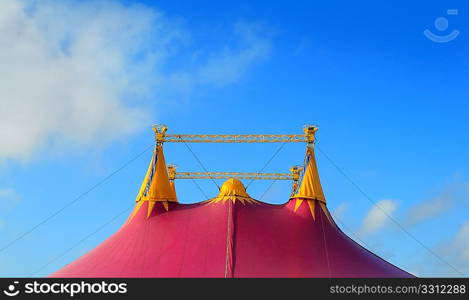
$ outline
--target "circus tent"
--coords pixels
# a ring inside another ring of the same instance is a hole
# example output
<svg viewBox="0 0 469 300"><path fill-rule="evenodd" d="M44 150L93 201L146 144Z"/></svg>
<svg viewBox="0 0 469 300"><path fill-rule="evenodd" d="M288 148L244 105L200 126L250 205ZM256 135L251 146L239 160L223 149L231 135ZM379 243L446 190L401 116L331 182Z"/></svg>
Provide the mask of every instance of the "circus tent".
<svg viewBox="0 0 469 300"><path fill-rule="evenodd" d="M135 207L126 221L118 231L94 249L52 274L51 277L412 277L410 274L389 263L361 246L342 232L329 213L318 173L314 152L314 135L317 127L309 127L304 136L307 146L304 166L292 173L293 191L283 204L275 205L253 199L247 192L241 180L231 177L223 184L217 196L209 200L191 204L178 203L175 183L175 168L166 165L162 141L168 141L164 131L157 131L157 141L151 162L136 199Z"/></svg>

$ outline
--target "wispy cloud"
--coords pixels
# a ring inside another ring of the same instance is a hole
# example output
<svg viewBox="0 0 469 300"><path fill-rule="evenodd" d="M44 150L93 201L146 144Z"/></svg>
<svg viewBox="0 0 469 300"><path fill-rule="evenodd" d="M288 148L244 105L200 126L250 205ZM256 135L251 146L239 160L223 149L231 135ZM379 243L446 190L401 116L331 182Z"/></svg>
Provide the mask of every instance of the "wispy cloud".
<svg viewBox="0 0 469 300"><path fill-rule="evenodd" d="M20 200L20 197L13 188L0 188L0 216L14 208L17 205ZM4 221L0 219L0 229L5 226L4 225Z"/></svg>
<svg viewBox="0 0 469 300"><path fill-rule="evenodd" d="M436 247L435 251L440 255L445 258L448 262L460 272L461 272L467 276L469 275L469 221L467 221L461 225L459 229L453 237L449 240L443 241ZM457 273L451 268L446 265L440 263L434 266L436 274L445 274L449 276L461 276L461 274Z"/></svg>
<svg viewBox="0 0 469 300"><path fill-rule="evenodd" d="M444 213L458 205L464 203L469 203L469 183L454 183L445 187L444 190L437 195L412 207L407 213L404 222L405 225L410 226L428 219L436 217Z"/></svg>
<svg viewBox="0 0 469 300"><path fill-rule="evenodd" d="M269 32L260 24L240 22L234 25L234 34L238 41L238 45L231 46L227 45L219 52L212 55L206 65L201 68L198 72L198 79L202 82L221 84L227 84L237 81L252 65L261 61L269 55L271 48L271 38Z"/></svg>
<svg viewBox="0 0 469 300"><path fill-rule="evenodd" d="M0 188L0 208L3 212L10 209L20 201L20 197L13 188Z"/></svg>
<svg viewBox="0 0 469 300"><path fill-rule="evenodd" d="M469 221L462 224L458 231L449 242L444 243L438 247L437 251L441 253L443 257L447 257L450 261L459 271L465 273L463 274L469 275Z"/></svg>
<svg viewBox="0 0 469 300"><path fill-rule="evenodd" d="M385 227L390 221L388 216L391 216L397 208L397 204L395 200L389 199L384 199L377 202L376 205L372 206L365 217L362 223L361 227L359 231L359 235L364 236L372 234Z"/></svg>
<svg viewBox="0 0 469 300"><path fill-rule="evenodd" d="M174 34L163 30L155 32L155 23L161 23L164 27L165 21L158 13L134 6L126 7L106 2L86 2L72 6L71 2L44 2L8 0L0 2L0 43L2 50L0 61L2 68L0 75L0 158L28 159L34 151L52 143L71 143L79 146L101 139L112 139L131 132L140 126L146 117L144 110L126 102L125 96L136 92L132 85L144 76L146 69L130 69L135 56L140 55L142 65L158 60L163 54L147 48L143 45L152 33L161 41L161 53Z"/></svg>
<svg viewBox="0 0 469 300"><path fill-rule="evenodd" d="M228 84L236 81L251 67L268 55L271 43L261 27L248 23L239 23L234 26L234 39L241 43L237 47L223 46L222 50L211 50L195 65L170 68L168 64L178 58L180 48L187 46L190 32L182 27L178 21L167 16L162 12L141 4L122 4L112 1L53 1L1 0L0 5L0 65L3 69L0 73L0 161L7 159L29 160L37 150L53 147L83 148L100 143L104 144L132 133L156 120L154 109L155 101L168 100L162 93L176 91L184 85L194 88L201 84Z"/></svg>
<svg viewBox="0 0 469 300"><path fill-rule="evenodd" d="M341 203L332 211L332 215L336 218L340 220L342 220L343 217L345 213L348 209L349 207L349 203Z"/></svg>

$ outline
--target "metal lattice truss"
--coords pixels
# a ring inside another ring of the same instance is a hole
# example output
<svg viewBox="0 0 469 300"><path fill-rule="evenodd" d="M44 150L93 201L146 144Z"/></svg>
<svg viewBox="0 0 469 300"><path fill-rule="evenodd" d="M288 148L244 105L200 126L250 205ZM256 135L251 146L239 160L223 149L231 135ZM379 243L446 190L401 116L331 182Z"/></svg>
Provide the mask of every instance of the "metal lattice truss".
<svg viewBox="0 0 469 300"><path fill-rule="evenodd" d="M166 142L187 143L271 143L306 142L309 148L315 142L315 134L319 127L312 125L304 125L303 130L304 134L167 134L168 127L164 125L155 125L153 128L157 145L161 145ZM172 165L168 165L168 174L170 180L179 179L228 179L232 178L254 180L292 180L292 194L295 193L298 187L299 179L303 171L303 167L297 166L290 167L290 173L276 173L242 172L176 172L176 166Z"/></svg>
<svg viewBox="0 0 469 300"><path fill-rule="evenodd" d="M259 180L293 180L294 178L292 173L268 173L246 172L175 172L174 179L227 179L234 178L238 179Z"/></svg>
<svg viewBox="0 0 469 300"><path fill-rule="evenodd" d="M153 129L155 133L157 143L171 142L188 143L268 143L305 142L310 143L314 142L314 135L318 128L313 125L307 125L303 128L304 134L166 134L168 127L164 125L154 125Z"/></svg>
<svg viewBox="0 0 469 300"><path fill-rule="evenodd" d="M212 143L267 143L290 142L306 142L305 135L301 134L285 134L257 135L253 134L239 135L231 135L204 134L198 135L196 134L192 135L186 134L182 135L174 134L168 134L164 136L163 142L169 142Z"/></svg>

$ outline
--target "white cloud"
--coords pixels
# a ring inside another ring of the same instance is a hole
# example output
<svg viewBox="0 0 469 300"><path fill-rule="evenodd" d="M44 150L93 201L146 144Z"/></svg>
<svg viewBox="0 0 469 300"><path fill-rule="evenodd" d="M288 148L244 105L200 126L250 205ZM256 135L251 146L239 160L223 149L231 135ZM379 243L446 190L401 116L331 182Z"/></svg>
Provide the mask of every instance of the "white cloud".
<svg viewBox="0 0 469 300"><path fill-rule="evenodd" d="M161 100L163 93L169 93L183 86L193 87L202 84L226 84L238 80L248 68L266 56L270 47L270 40L262 35L262 30L253 25L242 23L235 26L235 38L244 44L236 48L225 46L222 51L209 52L207 61L199 61L195 66L181 66L177 71L168 67L169 60L177 58L178 50L186 44L188 34L178 23L155 9L139 4L126 5L109 1L41 1L1 0L0 5L0 96L0 161L8 159L30 160L36 151L52 147L69 148L85 148L98 142L103 144L132 133L156 120L153 112L154 100Z"/></svg>
<svg viewBox="0 0 469 300"><path fill-rule="evenodd" d="M239 79L246 71L253 64L262 60L268 55L271 49L271 42L269 34L260 24L253 24L241 22L234 25L234 31L235 35L242 45L241 49L235 49L232 47L227 46L219 53L217 53L211 57L206 65L199 70L198 77L201 82L205 82L221 84L225 84L233 82Z"/></svg>
<svg viewBox="0 0 469 300"><path fill-rule="evenodd" d="M134 94L133 84L142 76L142 70L129 70L132 57L141 53L143 62L154 60L158 54L146 50L141 46L160 17L157 13L144 10L138 7L125 7L120 5L102 2L88 2L71 7L71 2L29 2L8 0L0 2L0 65L3 69L0 73L0 158L28 159L34 151L50 144L59 143L71 143L77 145L85 145L98 139L111 139L131 132L140 126L146 117L144 111L131 103L126 103L126 94ZM162 39L167 39L166 33L159 33Z"/></svg>
<svg viewBox="0 0 469 300"><path fill-rule="evenodd" d="M458 229L456 233L451 236L449 232L445 231L447 238L441 240L432 248L432 252L436 253L437 257L431 253L422 249L420 249L419 253L414 255L414 259L409 264L408 269L415 271L418 276L427 277L454 277L469 276L469 221L465 221Z"/></svg>
<svg viewBox="0 0 469 300"><path fill-rule="evenodd" d="M388 224L389 220L388 216L392 216L397 207L396 201L391 199L383 199L376 203L368 212L364 219L361 227L359 231L359 235L365 236L376 232L384 227Z"/></svg>
<svg viewBox="0 0 469 300"><path fill-rule="evenodd" d="M348 209L349 208L349 204L347 203L341 203L332 211L332 215L336 218L341 221L345 213Z"/></svg>
<svg viewBox="0 0 469 300"><path fill-rule="evenodd" d="M407 214L407 215L403 223L409 226L440 215L451 209L456 205L469 202L469 183L454 183L445 187L445 189L439 194L434 197L420 203L412 207Z"/></svg>
<svg viewBox="0 0 469 300"><path fill-rule="evenodd" d="M18 203L20 200L20 196L18 195L14 189L8 188L0 188L0 215L2 215L7 212L14 208ZM5 226L4 225L4 221L0 219L0 229Z"/></svg>
<svg viewBox="0 0 469 300"><path fill-rule="evenodd" d="M0 188L0 202L1 206L0 207L4 208L16 203L20 200L20 196L18 195L14 189L8 188Z"/></svg>
<svg viewBox="0 0 469 300"><path fill-rule="evenodd" d="M457 234L449 244L448 246L448 250L453 252L461 262L463 262L468 269L469 265L469 222L465 222L461 227Z"/></svg>
<svg viewBox="0 0 469 300"><path fill-rule="evenodd" d="M435 251L455 268L467 276L469 276L469 221L464 222L457 232L450 240L442 242L439 246L436 247ZM461 276L461 275L445 264L441 263L438 260L438 264L431 265L433 273L447 276Z"/></svg>
<svg viewBox="0 0 469 300"><path fill-rule="evenodd" d="M462 225L457 233L451 241L446 245L442 249L443 252L447 253L452 256L453 256L456 261L460 262L459 266L462 266L466 273L469 273L469 220Z"/></svg>

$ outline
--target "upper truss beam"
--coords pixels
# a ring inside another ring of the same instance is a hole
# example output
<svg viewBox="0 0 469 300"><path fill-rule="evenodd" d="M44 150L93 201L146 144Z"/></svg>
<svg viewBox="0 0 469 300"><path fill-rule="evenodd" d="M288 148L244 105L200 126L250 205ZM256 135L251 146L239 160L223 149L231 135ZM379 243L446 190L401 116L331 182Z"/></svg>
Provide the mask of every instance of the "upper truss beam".
<svg viewBox="0 0 469 300"><path fill-rule="evenodd" d="M268 143L301 142L313 143L315 138L315 133L319 127L312 125L307 125L303 128L304 134L166 134L168 127L164 125L154 125L153 129L155 133L157 143L171 142L194 143Z"/></svg>
<svg viewBox="0 0 469 300"><path fill-rule="evenodd" d="M260 135L248 134L241 135L211 134L198 135L196 134L192 135L186 134L181 135L173 134L168 134L164 136L163 142L174 142L207 143L266 143L289 142L306 142L305 136L301 134L291 134L293 135L283 134Z"/></svg>
<svg viewBox="0 0 469 300"><path fill-rule="evenodd" d="M267 173L245 172L174 172L174 179L227 179L234 178L238 179L259 180L294 180L294 177L292 173Z"/></svg>

